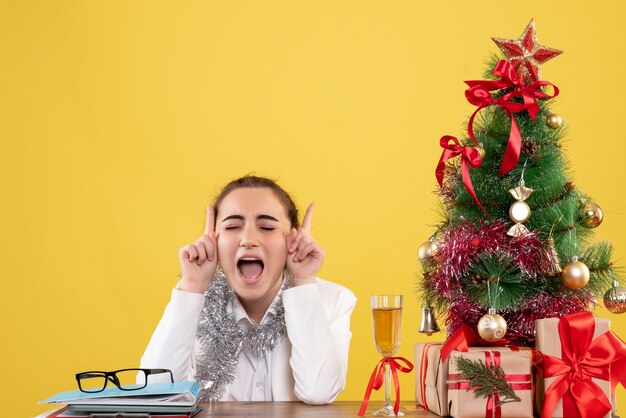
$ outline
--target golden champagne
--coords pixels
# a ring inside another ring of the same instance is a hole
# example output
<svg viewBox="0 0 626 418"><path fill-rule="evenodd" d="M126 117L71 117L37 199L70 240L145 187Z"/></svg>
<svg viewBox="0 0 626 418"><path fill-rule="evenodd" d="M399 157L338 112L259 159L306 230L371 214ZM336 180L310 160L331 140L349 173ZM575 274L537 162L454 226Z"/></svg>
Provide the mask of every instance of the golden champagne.
<svg viewBox="0 0 626 418"><path fill-rule="evenodd" d="M374 337L377 350L382 356L387 357L393 356L399 348L401 340L401 320L402 308L374 308L373 313Z"/></svg>

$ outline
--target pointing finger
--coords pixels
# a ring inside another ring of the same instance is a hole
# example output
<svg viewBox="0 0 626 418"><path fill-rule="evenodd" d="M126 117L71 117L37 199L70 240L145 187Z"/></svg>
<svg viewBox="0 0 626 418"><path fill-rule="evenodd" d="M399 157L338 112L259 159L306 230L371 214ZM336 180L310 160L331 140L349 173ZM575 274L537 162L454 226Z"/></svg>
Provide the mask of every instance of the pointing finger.
<svg viewBox="0 0 626 418"><path fill-rule="evenodd" d="M204 235L208 235L215 230L215 212L213 206L209 204L207 207L206 221Z"/></svg>
<svg viewBox="0 0 626 418"><path fill-rule="evenodd" d="M302 224L302 229L303 229L308 232L310 232L311 228L311 223L312 215L314 207L314 203L311 203L308 207L304 216Z"/></svg>
<svg viewBox="0 0 626 418"><path fill-rule="evenodd" d="M315 249L316 243L311 241L312 242L307 242L300 246L298 250L295 255L294 260L297 261L302 261Z"/></svg>
<svg viewBox="0 0 626 418"><path fill-rule="evenodd" d="M198 255L197 260L196 258L196 263L198 266L202 265L207 258L207 255L205 247L203 241L199 241L194 244L194 246Z"/></svg>
<svg viewBox="0 0 626 418"><path fill-rule="evenodd" d="M213 249L215 248L214 241L214 234L212 231L212 233L208 235L204 235L200 238L198 242L202 243L206 255L206 259L210 262L214 261L213 260L215 250Z"/></svg>
<svg viewBox="0 0 626 418"><path fill-rule="evenodd" d="M304 239L305 235L308 236L308 234L303 233L301 229L297 234L296 233L293 239L289 248L289 252L291 253L295 251L299 246L301 241Z"/></svg>
<svg viewBox="0 0 626 418"><path fill-rule="evenodd" d="M209 239L212 245L212 255L210 259L210 261L215 261L213 260L217 258L217 235L214 231L209 234Z"/></svg>

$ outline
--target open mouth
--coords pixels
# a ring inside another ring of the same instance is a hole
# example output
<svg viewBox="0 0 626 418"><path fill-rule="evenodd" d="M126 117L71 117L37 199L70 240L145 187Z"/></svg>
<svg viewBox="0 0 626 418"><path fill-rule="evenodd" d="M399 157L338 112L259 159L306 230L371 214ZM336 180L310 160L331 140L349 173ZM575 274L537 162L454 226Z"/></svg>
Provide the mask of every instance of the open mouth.
<svg viewBox="0 0 626 418"><path fill-rule="evenodd" d="M249 281L254 281L260 278L264 268L264 263L259 259L251 257L244 257L239 259L237 263L237 268L241 276L245 279Z"/></svg>

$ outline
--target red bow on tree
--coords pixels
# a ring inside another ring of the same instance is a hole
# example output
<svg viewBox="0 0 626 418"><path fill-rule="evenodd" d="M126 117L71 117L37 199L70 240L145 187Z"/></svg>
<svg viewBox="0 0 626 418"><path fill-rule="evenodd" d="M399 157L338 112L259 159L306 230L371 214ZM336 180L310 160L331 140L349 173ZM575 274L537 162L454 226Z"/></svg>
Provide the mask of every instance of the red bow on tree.
<svg viewBox="0 0 626 418"><path fill-rule="evenodd" d="M478 206L486 213L486 212L476 196L471 180L468 166L477 167L481 165L481 161L480 152L475 148L467 146L461 146L458 139L453 136L445 135L440 140L440 145L444 149L436 169L436 177L440 186L442 187L446 161L459 155L461 156L461 166L463 183L470 194Z"/></svg>
<svg viewBox="0 0 626 418"><path fill-rule="evenodd" d="M548 81L536 81L526 86L523 75L518 75L510 62L501 60L496 66L493 72L495 76L500 77L500 80L480 80L464 81L470 88L466 90L465 94L468 101L472 104L478 106L470 118L468 125L468 133L473 142L478 145L473 130L473 122L476 115L483 108L492 105L500 107L509 117L511 121L511 126L508 143L500 169L500 176L504 175L511 171L518 163L521 147L521 133L513 115L526 109L534 122L540 109L537 100L543 100L556 97L559 93L558 88ZM494 98L491 92L503 89L514 89L498 98ZM554 87L554 95L549 95L543 92L540 88L548 85ZM510 100L516 97L522 97L522 103Z"/></svg>

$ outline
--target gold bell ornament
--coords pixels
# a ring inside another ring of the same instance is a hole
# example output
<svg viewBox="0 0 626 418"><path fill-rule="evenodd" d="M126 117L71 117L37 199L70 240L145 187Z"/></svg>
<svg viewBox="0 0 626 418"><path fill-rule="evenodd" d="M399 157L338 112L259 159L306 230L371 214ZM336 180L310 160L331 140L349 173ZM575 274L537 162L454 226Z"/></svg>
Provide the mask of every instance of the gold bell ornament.
<svg viewBox="0 0 626 418"><path fill-rule="evenodd" d="M419 332L431 336L432 334L441 331L437 323L433 308L428 302L424 302L422 309L422 314Z"/></svg>
<svg viewBox="0 0 626 418"><path fill-rule="evenodd" d="M620 286L617 280L613 280L613 287L606 292L604 296L604 304L607 310L612 313L616 313L618 314L626 312L626 288Z"/></svg>
<svg viewBox="0 0 626 418"><path fill-rule="evenodd" d="M558 255L556 251L553 237L550 235L548 239L548 247L546 253L546 257L548 261L547 271L546 272L548 275L553 277L561 274L562 270L560 266L560 261Z"/></svg>
<svg viewBox="0 0 626 418"><path fill-rule="evenodd" d="M507 324L505 318L496 313L496 309L490 308L487 314L481 317L477 326L477 330L480 337L486 341L493 342L500 340L506 335L507 329Z"/></svg>

